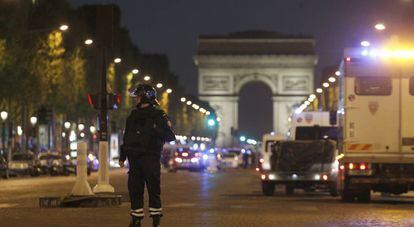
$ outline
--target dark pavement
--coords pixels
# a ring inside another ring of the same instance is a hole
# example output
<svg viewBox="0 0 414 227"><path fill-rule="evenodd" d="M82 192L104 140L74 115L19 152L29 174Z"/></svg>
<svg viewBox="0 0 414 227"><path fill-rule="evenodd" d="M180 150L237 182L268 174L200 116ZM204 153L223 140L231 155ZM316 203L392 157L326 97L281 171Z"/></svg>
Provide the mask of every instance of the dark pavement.
<svg viewBox="0 0 414 227"><path fill-rule="evenodd" d="M260 186L257 174L249 170L230 170L213 174L192 172L164 173L162 177L163 184L162 189L165 216L162 221L162 226L223 226L227 227L238 226L414 226L414 198L408 197L388 199L384 200L377 195L373 197L373 202L368 204L358 203L350 204L341 202L338 197L334 198L322 193L307 193L297 190L295 195L286 197L281 187L275 197L265 197L261 195ZM124 195L124 202L121 207L109 208L38 208L38 200L39 196L61 196L70 192L74 182L74 177L55 177L17 178L9 180L0 180L0 226L122 226L128 226L129 218L129 200L126 187L126 170L111 170L111 183L115 186L117 193ZM90 177L91 187L96 183L96 173ZM143 226L150 226L150 219L146 218Z"/></svg>

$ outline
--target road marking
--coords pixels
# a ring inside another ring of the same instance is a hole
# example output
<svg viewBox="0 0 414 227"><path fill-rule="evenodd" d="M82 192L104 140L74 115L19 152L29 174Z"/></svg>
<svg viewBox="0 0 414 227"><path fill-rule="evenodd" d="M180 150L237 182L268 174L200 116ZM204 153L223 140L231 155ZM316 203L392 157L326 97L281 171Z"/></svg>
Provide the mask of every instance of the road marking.
<svg viewBox="0 0 414 227"><path fill-rule="evenodd" d="M18 203L0 203L0 209L7 208L15 207L19 205Z"/></svg>
<svg viewBox="0 0 414 227"><path fill-rule="evenodd" d="M174 203L176 204L172 204L166 205L166 207L175 208L191 207L195 207L197 205L194 203Z"/></svg>

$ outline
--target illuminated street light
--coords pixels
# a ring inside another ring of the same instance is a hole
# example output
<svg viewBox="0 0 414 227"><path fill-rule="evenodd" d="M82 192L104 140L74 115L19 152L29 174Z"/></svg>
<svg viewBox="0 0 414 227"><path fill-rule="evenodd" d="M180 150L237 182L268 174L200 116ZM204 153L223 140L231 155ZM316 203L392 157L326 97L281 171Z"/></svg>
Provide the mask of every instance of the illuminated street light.
<svg viewBox="0 0 414 227"><path fill-rule="evenodd" d="M305 105L309 106L310 104L310 102L308 101L303 102L305 103Z"/></svg>
<svg viewBox="0 0 414 227"><path fill-rule="evenodd" d="M172 92L172 89L169 88L165 91L169 94L173 93Z"/></svg>
<svg viewBox="0 0 414 227"><path fill-rule="evenodd" d="M1 111L0 116L3 121L7 120L8 116L8 112L4 111Z"/></svg>
<svg viewBox="0 0 414 227"><path fill-rule="evenodd" d="M83 131L85 127L85 125L81 123L78 125L78 130Z"/></svg>
<svg viewBox="0 0 414 227"><path fill-rule="evenodd" d="M87 45L89 45L93 44L93 40L91 39L87 39L83 42Z"/></svg>
<svg viewBox="0 0 414 227"><path fill-rule="evenodd" d="M162 88L163 86L163 84L161 83L157 83L156 86L158 88Z"/></svg>
<svg viewBox="0 0 414 227"><path fill-rule="evenodd" d="M122 59L118 57L114 59L114 63L118 64L119 63L123 60Z"/></svg>
<svg viewBox="0 0 414 227"><path fill-rule="evenodd" d="M190 106L192 103L191 101L187 101L186 104Z"/></svg>
<svg viewBox="0 0 414 227"><path fill-rule="evenodd" d="M89 128L91 133L94 134L96 131L96 127L94 126L90 126L90 128Z"/></svg>
<svg viewBox="0 0 414 227"><path fill-rule="evenodd" d="M62 25L58 28L62 31L64 31L68 30L69 26L65 24Z"/></svg>
<svg viewBox="0 0 414 227"><path fill-rule="evenodd" d="M20 137L23 133L22 126L18 125L17 128L17 133Z"/></svg>
<svg viewBox="0 0 414 227"><path fill-rule="evenodd" d="M242 142L245 142L246 141L246 137L244 136L240 136L239 140Z"/></svg>
<svg viewBox="0 0 414 227"><path fill-rule="evenodd" d="M85 133L81 132L80 135L81 138L84 138L85 137Z"/></svg>
<svg viewBox="0 0 414 227"><path fill-rule="evenodd" d="M206 111L206 113L204 113L208 116L211 114L210 111Z"/></svg>
<svg viewBox="0 0 414 227"><path fill-rule="evenodd" d="M328 88L329 87L329 83L325 82L322 84L323 87Z"/></svg>
<svg viewBox="0 0 414 227"><path fill-rule="evenodd" d="M30 118L30 121L33 127L37 122L37 117L33 116Z"/></svg>
<svg viewBox="0 0 414 227"><path fill-rule="evenodd" d="M323 91L323 89L321 88L317 88L316 91L318 93L322 93Z"/></svg>
<svg viewBox="0 0 414 227"><path fill-rule="evenodd" d="M218 117L216 118L217 122L220 122L222 120L220 119L222 118Z"/></svg>
<svg viewBox="0 0 414 227"><path fill-rule="evenodd" d="M377 23L374 27L376 30L381 31L385 30L386 28L386 26L382 23Z"/></svg>
<svg viewBox="0 0 414 227"><path fill-rule="evenodd" d="M139 70L137 69L133 69L132 72L134 74L138 74L139 72Z"/></svg>
<svg viewBox="0 0 414 227"><path fill-rule="evenodd" d="M68 129L71 127L71 123L69 122L65 122L64 125L65 128Z"/></svg>
<svg viewBox="0 0 414 227"><path fill-rule="evenodd" d="M181 102L185 102L186 100L185 96L184 98L183 96L180 100Z"/></svg>
<svg viewBox="0 0 414 227"><path fill-rule="evenodd" d="M336 78L334 77L329 77L328 80L329 82L334 83L336 80Z"/></svg>
<svg viewBox="0 0 414 227"><path fill-rule="evenodd" d="M66 133L64 132L62 132L62 138L65 138L66 137Z"/></svg>
<svg viewBox="0 0 414 227"><path fill-rule="evenodd" d="M149 76L145 76L144 79L144 81L148 81L152 78Z"/></svg>
<svg viewBox="0 0 414 227"><path fill-rule="evenodd" d="M314 94L312 94L308 97L314 100L316 97L316 95Z"/></svg>
<svg viewBox="0 0 414 227"><path fill-rule="evenodd" d="M361 46L365 47L369 47L370 46L370 42L365 40L363 42L362 40L360 44L362 45Z"/></svg>
<svg viewBox="0 0 414 227"><path fill-rule="evenodd" d="M341 74L341 72L340 71L336 71L335 74L336 76L340 76Z"/></svg>

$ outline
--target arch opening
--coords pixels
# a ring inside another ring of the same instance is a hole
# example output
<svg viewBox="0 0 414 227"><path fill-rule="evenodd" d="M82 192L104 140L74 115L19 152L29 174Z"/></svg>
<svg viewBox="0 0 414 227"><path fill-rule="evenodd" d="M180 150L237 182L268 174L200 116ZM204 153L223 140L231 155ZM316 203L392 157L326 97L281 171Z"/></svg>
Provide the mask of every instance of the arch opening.
<svg viewBox="0 0 414 227"><path fill-rule="evenodd" d="M239 94L238 120L239 130L242 134L245 134L259 140L261 140L263 134L271 132L273 129L273 123L274 117L273 109L272 92L271 88L265 83L261 81L251 81L241 87Z"/></svg>

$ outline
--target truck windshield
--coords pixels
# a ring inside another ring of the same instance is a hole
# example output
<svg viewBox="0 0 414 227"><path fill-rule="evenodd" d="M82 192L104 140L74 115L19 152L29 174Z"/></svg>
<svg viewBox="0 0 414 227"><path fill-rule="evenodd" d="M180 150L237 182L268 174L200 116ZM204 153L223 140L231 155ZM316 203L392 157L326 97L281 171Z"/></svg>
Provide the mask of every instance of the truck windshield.
<svg viewBox="0 0 414 227"><path fill-rule="evenodd" d="M355 94L360 95L379 95L384 96L391 95L392 90L391 79L387 77L356 77L355 80Z"/></svg>
<svg viewBox="0 0 414 227"><path fill-rule="evenodd" d="M271 165L271 170L276 171L293 172L291 171L300 172L310 171L315 169L316 171L322 169L324 164L328 165L334 162L335 144L334 142L327 140L321 140L317 141L285 141L276 143L272 150Z"/></svg>

